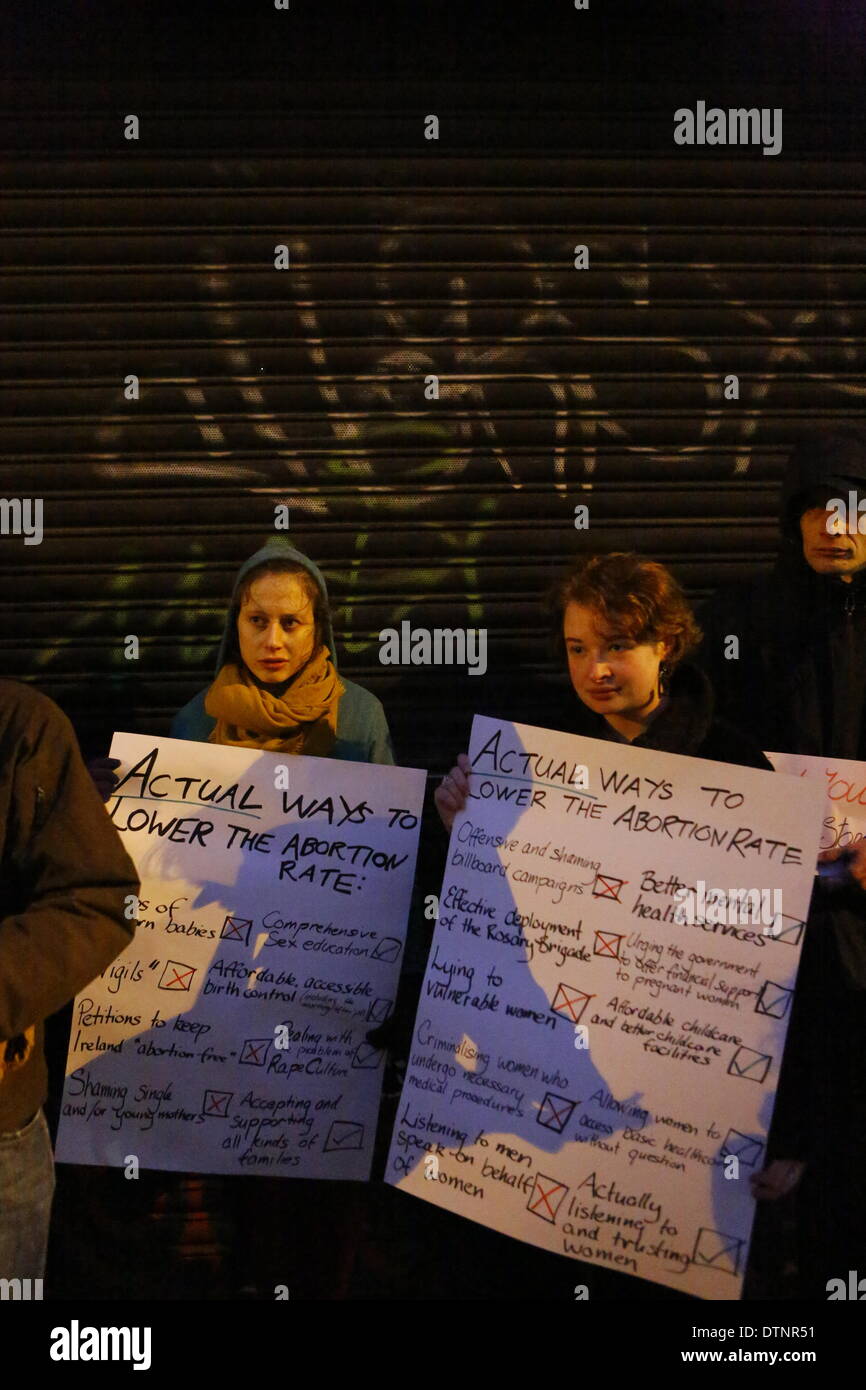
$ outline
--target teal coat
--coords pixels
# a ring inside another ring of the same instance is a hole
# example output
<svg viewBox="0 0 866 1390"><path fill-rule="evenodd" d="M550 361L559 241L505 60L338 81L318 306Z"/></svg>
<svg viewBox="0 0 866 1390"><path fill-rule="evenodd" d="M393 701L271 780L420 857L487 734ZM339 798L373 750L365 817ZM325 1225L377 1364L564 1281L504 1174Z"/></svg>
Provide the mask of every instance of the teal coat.
<svg viewBox="0 0 866 1390"><path fill-rule="evenodd" d="M340 676L345 692L339 701L335 746L330 756L336 759L394 765L395 759L385 713L380 701L370 691ZM306 556L282 539L274 537L241 566L236 578L215 668L216 675L228 658L232 604L239 587L251 570L270 560L285 559L301 565L311 574L327 602L327 591L324 578L316 565ZM205 710L207 688L197 693L175 716L170 729L171 737L206 742L216 722ZM329 620L326 625L325 639L336 669L337 657L332 627Z"/></svg>

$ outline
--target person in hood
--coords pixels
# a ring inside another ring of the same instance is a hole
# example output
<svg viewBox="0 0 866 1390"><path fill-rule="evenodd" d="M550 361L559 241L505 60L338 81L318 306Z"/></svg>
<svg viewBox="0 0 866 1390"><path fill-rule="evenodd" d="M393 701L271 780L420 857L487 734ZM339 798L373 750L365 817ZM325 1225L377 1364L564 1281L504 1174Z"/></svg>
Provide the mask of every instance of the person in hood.
<svg viewBox="0 0 866 1390"><path fill-rule="evenodd" d="M753 732L764 750L866 762L866 515L866 441L856 431L834 431L801 440L789 459L780 499L780 552L771 574L716 595L699 614L706 635L701 657L725 714ZM797 1154L801 1181L797 1196L799 1296L825 1298L827 1281L866 1263L866 898L855 872L843 887L828 892L818 879L804 941L768 1150ZM755 1238L769 1249L778 1244L774 1234L757 1229Z"/></svg>
<svg viewBox="0 0 866 1390"><path fill-rule="evenodd" d="M627 552L581 558L554 587L550 606L552 637L569 675L569 687L558 696L535 689L535 714L526 721L565 732L770 771L773 767L755 741L715 714L713 690L706 675L688 659L702 637L688 602L673 576L663 565ZM648 1298L682 1296L593 1265L580 1275L597 1297L631 1299L642 1285ZM469 792L470 761L463 753L433 797L445 828L449 829ZM788 1160L780 1160L767 1167L753 1187L756 1196L767 1195L788 1178ZM538 1279L566 1280L567 1274L549 1263L538 1265ZM513 1256L523 1266L537 1260L524 1252ZM565 1261L565 1257L543 1256L543 1260ZM568 1260L573 1282L575 1261Z"/></svg>
<svg viewBox="0 0 866 1390"><path fill-rule="evenodd" d="M699 612L705 637L700 660L712 681L720 708L734 721L749 729L766 750L866 760L866 514L860 532L858 511L849 509L849 493L866 503L866 438L851 432L830 433L799 443L791 456L784 479L780 507L781 550L770 575L719 593Z"/></svg>
<svg viewBox="0 0 866 1390"><path fill-rule="evenodd" d="M273 751L393 765L394 755L385 714L379 699L363 688L339 675L325 579L311 559L280 538L274 538L249 558L238 571L218 655L214 682L179 711L170 727L172 737Z"/></svg>
<svg viewBox="0 0 866 1390"><path fill-rule="evenodd" d="M212 681L176 714L169 731L174 738L274 752L391 765L396 761L382 703L369 691L340 675L325 580L316 564L282 537L273 537L243 563L235 579ZM260 1177L209 1182L232 1212L234 1229L230 1276L236 1294L253 1298L288 1278L294 1297L337 1298L351 1267L354 1243L365 1219L363 1190L354 1184ZM112 793L114 759L90 763L91 773L106 798Z"/></svg>
<svg viewBox="0 0 866 1390"><path fill-rule="evenodd" d="M393 765L394 753L383 706L371 692L339 675L325 577L308 557L281 538L273 538L247 560L238 571L218 654L214 681L179 711L171 726L172 737L293 754ZM296 1296L336 1298L352 1260L352 1245L364 1223L363 1195L356 1185L261 1177L234 1187L236 1277L242 1293L254 1296L288 1276Z"/></svg>

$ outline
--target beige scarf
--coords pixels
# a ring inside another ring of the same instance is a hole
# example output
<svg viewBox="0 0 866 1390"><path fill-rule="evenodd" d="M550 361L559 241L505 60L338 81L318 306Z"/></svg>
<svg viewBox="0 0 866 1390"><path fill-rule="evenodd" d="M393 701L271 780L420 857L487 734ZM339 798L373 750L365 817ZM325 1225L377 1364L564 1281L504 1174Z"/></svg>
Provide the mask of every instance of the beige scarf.
<svg viewBox="0 0 866 1390"><path fill-rule="evenodd" d="M335 742L339 701L345 690L338 677L327 648L322 645L279 699L256 685L245 667L230 662L222 667L205 698L205 710L217 721L208 741L221 745L250 747L270 751L326 757L331 755Z"/></svg>

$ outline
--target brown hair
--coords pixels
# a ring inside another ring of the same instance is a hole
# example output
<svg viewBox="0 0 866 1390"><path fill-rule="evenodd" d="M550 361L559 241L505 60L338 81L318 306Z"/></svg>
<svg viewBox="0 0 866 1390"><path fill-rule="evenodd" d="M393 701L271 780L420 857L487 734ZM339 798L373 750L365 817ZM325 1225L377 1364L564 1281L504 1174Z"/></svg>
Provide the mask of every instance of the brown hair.
<svg viewBox="0 0 866 1390"><path fill-rule="evenodd" d="M639 643L664 642L667 648L666 662L671 670L700 643L702 636L689 604L676 580L665 566L632 553L613 552L608 554L582 558L553 586L549 603L552 637L558 658L565 659L563 621L566 607L573 602L594 609L604 627Z"/></svg>
<svg viewBox="0 0 866 1390"><path fill-rule="evenodd" d="M241 607L249 596L252 587L259 579L268 574L284 574L297 577L306 596L312 602L315 627L315 650L326 644L328 627L330 620L330 610L323 594L313 575L303 566L293 561L276 559L266 561L252 570L245 576L234 597L229 614L227 659L237 664L242 664L237 633L237 624Z"/></svg>

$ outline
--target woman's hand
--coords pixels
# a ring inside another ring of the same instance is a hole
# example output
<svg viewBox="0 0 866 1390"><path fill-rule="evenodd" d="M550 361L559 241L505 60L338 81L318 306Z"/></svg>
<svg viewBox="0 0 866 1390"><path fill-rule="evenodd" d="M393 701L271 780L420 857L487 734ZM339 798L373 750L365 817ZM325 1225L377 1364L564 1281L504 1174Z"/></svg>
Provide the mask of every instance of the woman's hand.
<svg viewBox="0 0 866 1390"><path fill-rule="evenodd" d="M114 769L120 765L120 759L106 757L92 759L85 765L98 791L104 802L110 798L119 780Z"/></svg>
<svg viewBox="0 0 866 1390"><path fill-rule="evenodd" d="M457 763L443 779L434 794L434 801L445 829L450 832L456 814L464 808L469 789L468 777L472 766L466 753L458 755Z"/></svg>
<svg viewBox="0 0 866 1390"><path fill-rule="evenodd" d="M793 1192L800 1181L806 1166L803 1161L779 1159L773 1161L759 1173L751 1175L750 1182L753 1196L759 1200L776 1200Z"/></svg>
<svg viewBox="0 0 866 1390"><path fill-rule="evenodd" d="M828 863L844 858L849 877L862 889L866 890L866 840L859 840L849 847L840 847L819 852L818 863Z"/></svg>

